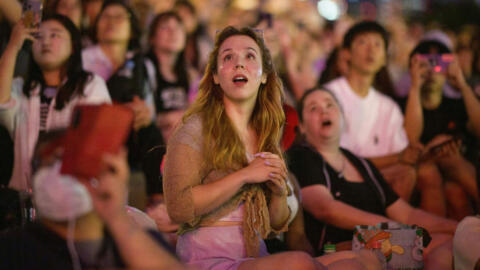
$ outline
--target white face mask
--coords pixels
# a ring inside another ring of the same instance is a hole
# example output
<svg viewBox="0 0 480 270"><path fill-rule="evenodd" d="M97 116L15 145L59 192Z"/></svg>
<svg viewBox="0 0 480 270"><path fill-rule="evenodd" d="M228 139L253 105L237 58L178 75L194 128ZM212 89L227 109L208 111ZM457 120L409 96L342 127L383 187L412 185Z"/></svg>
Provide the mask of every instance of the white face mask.
<svg viewBox="0 0 480 270"><path fill-rule="evenodd" d="M73 176L60 174L61 162L58 161L50 167L43 167L33 176L33 197L36 208L40 217L44 217L54 221L65 221L77 218L91 211L93 207L90 195L85 186L77 181Z"/></svg>

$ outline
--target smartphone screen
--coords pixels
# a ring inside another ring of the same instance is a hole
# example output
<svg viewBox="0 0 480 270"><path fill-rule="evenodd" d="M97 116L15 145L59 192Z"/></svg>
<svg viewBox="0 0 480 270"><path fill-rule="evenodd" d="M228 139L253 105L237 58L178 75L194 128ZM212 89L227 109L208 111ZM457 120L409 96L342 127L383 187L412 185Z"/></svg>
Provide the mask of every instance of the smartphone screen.
<svg viewBox="0 0 480 270"><path fill-rule="evenodd" d="M30 28L38 28L41 22L42 18L43 4L43 0L24 0L22 8L22 19L25 26L25 27Z"/></svg>
<svg viewBox="0 0 480 270"><path fill-rule="evenodd" d="M447 69L449 64L453 61L454 57L453 54L420 54L421 59L424 59L428 61L434 72L445 72Z"/></svg>

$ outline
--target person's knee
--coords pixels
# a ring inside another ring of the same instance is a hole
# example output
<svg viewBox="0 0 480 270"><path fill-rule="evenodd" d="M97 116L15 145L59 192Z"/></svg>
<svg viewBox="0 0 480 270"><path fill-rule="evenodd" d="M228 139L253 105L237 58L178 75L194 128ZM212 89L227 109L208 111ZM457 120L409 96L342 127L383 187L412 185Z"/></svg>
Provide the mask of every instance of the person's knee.
<svg viewBox="0 0 480 270"><path fill-rule="evenodd" d="M454 182L449 181L445 183L444 191L446 199L452 210L453 217L456 219L460 219L467 215L472 214L473 210L472 207L471 202L467 193L464 188L460 185Z"/></svg>
<svg viewBox="0 0 480 270"><path fill-rule="evenodd" d="M416 170L411 166L399 164L392 167L387 170L381 172L387 182L398 195L407 201L408 201L413 190L416 184L417 178Z"/></svg>
<svg viewBox="0 0 480 270"><path fill-rule="evenodd" d="M408 173L400 180L393 183L392 187L397 194L402 198L407 201L409 201L412 193L415 187L417 179L416 174L412 173Z"/></svg>
<svg viewBox="0 0 480 270"><path fill-rule="evenodd" d="M462 155L458 154L459 155L449 155L438 159L437 163L443 168L448 169L454 169L458 167L462 167L469 163Z"/></svg>
<svg viewBox="0 0 480 270"><path fill-rule="evenodd" d="M435 188L440 189L443 185L443 181L442 177L438 168L435 164L427 164L420 166L418 170L418 178L417 180L419 189L423 190L424 189L431 189Z"/></svg>

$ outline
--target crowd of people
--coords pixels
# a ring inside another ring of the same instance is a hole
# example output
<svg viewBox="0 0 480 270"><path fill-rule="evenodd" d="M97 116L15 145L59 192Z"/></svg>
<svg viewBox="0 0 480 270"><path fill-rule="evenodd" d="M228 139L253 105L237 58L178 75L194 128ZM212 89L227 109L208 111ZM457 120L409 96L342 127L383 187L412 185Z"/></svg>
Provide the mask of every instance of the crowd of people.
<svg viewBox="0 0 480 270"><path fill-rule="evenodd" d="M375 269L383 267L376 252L351 248L355 226L393 222L419 226L425 231L423 257L425 269L472 269L480 266L480 254L468 240L480 237L478 233L480 146L480 27L466 25L458 33L415 22L408 23L394 11L389 22L344 17L333 23L324 23L310 1L292 1L287 8L266 3L247 9L239 1L45 0L41 25L31 29L22 18L22 0L1 0L0 7L0 249L0 269L75 269L120 267L148 269ZM117 153L104 153L102 172L94 179L60 174L64 146L60 142L72 122L75 106L107 104L129 108L134 118L124 148ZM337 252L327 254L326 247L333 244Z"/></svg>

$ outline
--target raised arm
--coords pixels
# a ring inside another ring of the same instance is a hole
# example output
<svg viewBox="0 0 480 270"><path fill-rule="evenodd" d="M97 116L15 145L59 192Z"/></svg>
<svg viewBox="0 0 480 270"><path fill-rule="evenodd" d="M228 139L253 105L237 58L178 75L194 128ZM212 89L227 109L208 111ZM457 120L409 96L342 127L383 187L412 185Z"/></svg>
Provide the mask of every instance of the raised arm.
<svg viewBox="0 0 480 270"><path fill-rule="evenodd" d="M21 14L22 10L20 2L16 0L3 0L1 1L0 2L0 17L4 17L11 25L14 25L21 18Z"/></svg>
<svg viewBox="0 0 480 270"><path fill-rule="evenodd" d="M23 44L25 39L29 39L33 40L33 36L31 34L33 30L25 28L22 21L19 21L13 29L10 39L7 46L0 59L0 104L6 103L10 100L11 92L12 81L14 73L15 64L17 55Z"/></svg>
<svg viewBox="0 0 480 270"><path fill-rule="evenodd" d="M421 88L424 82L425 82L426 74L428 71L428 63L424 60L419 58L418 55L412 57L410 68L411 85L406 105L404 125L406 133L410 143L419 141L421 135L423 131L424 126L423 119L423 112L421 102Z"/></svg>
<svg viewBox="0 0 480 270"><path fill-rule="evenodd" d="M480 137L480 102L478 98L474 93L471 88L466 82L462 72L459 66L457 58L449 66L448 70L448 74L449 82L454 86L461 92L465 106L468 117L468 122L467 127L476 137L478 140Z"/></svg>
<svg viewBox="0 0 480 270"><path fill-rule="evenodd" d="M326 187L320 184L318 185L314 185L302 188L301 192L303 201L302 204L305 209L317 219L325 222L340 228L353 230L356 225L375 225L381 222L386 222L390 221L388 218L361 210L339 201L335 200Z"/></svg>
<svg viewBox="0 0 480 270"><path fill-rule="evenodd" d="M93 186L87 185L91 195L96 212L105 223L112 235L122 257L129 268L136 269L184 269L181 263L171 254L158 243L142 228L131 219L127 214L125 208L125 201L128 191L127 183L129 175L129 171L126 159L126 151L122 150L119 154L113 155L106 155L103 160L109 169L99 176L98 185Z"/></svg>

